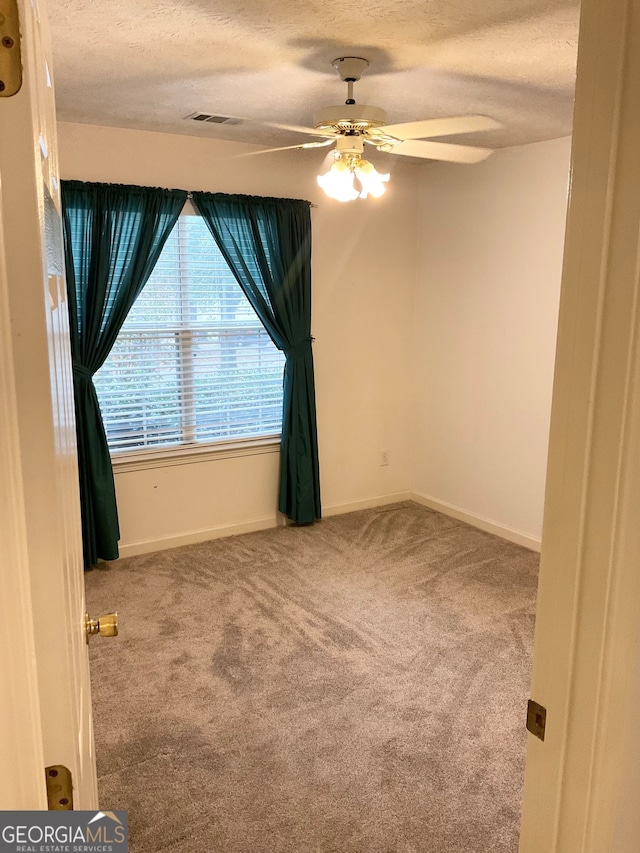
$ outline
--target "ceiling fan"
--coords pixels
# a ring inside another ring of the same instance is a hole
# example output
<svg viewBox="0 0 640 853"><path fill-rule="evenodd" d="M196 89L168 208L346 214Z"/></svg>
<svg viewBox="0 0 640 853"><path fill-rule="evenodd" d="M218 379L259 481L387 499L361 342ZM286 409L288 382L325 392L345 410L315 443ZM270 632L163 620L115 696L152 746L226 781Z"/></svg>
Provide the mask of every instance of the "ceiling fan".
<svg viewBox="0 0 640 853"><path fill-rule="evenodd" d="M396 124L386 124L386 112L379 107L357 104L353 96L353 87L370 63L364 58L347 56L336 59L331 63L347 86L347 98L344 105L324 107L314 115L312 127L259 122L264 125L323 138L298 144L264 149L251 154L261 154L285 150L319 148L335 143L334 162L327 174L318 177L318 182L328 195L343 202L368 195L379 196L383 194L389 175L381 175L363 156L365 143L383 152L434 160L468 164L482 161L493 153L493 149L433 141L432 137L455 135L501 128L501 124L493 119L480 115L461 116L421 120Z"/></svg>

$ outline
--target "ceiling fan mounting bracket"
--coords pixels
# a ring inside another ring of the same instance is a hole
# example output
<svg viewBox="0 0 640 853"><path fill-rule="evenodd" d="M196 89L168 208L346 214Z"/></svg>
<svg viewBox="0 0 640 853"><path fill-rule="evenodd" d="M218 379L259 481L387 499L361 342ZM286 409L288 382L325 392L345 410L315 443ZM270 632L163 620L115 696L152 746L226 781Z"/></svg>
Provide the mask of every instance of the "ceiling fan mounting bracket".
<svg viewBox="0 0 640 853"><path fill-rule="evenodd" d="M360 80L362 74L369 65L368 60L358 57L341 57L333 60L332 65L336 70L344 82L355 82Z"/></svg>

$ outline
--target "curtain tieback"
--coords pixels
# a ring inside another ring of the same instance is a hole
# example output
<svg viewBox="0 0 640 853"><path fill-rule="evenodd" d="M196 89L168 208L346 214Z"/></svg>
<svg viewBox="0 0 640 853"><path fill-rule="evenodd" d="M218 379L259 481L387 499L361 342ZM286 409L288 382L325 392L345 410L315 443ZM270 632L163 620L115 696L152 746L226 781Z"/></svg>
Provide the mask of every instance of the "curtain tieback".
<svg viewBox="0 0 640 853"><path fill-rule="evenodd" d="M299 340L290 346L282 349L286 356L297 354L305 351L308 346L316 339L311 336Z"/></svg>
<svg viewBox="0 0 640 853"><path fill-rule="evenodd" d="M83 365L74 362L73 367L73 373L77 378L81 378L87 380L92 380L93 375L88 368Z"/></svg>

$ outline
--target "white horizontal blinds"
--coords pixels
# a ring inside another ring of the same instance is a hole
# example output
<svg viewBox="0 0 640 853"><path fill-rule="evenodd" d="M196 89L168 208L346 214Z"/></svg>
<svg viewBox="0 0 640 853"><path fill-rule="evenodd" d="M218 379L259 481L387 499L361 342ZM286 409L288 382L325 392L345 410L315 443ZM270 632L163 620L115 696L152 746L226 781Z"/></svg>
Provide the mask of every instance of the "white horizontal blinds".
<svg viewBox="0 0 640 853"><path fill-rule="evenodd" d="M131 311L108 358L94 378L111 451L130 452L145 448L195 444L280 434L284 355L274 346L221 255L203 220L198 216L182 215L164 248L155 270Z"/></svg>

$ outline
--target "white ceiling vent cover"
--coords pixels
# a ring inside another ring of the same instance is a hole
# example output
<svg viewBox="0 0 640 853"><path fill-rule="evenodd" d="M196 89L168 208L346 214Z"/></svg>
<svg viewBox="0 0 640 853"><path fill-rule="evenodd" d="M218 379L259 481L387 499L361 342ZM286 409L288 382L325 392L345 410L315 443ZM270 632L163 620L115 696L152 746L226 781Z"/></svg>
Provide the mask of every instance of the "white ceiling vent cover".
<svg viewBox="0 0 640 853"><path fill-rule="evenodd" d="M184 117L185 120L191 120L201 122L207 122L211 123L237 125L242 124L242 120L237 118L219 115L215 115L199 112L195 112Z"/></svg>

